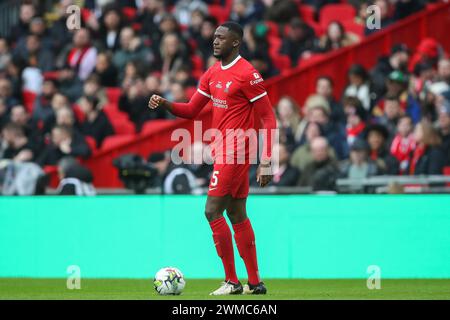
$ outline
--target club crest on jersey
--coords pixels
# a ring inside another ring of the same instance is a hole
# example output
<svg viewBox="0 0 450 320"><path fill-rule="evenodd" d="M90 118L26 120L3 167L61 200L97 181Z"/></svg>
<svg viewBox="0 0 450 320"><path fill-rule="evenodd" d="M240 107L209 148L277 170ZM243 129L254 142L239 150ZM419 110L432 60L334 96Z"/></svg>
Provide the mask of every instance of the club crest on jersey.
<svg viewBox="0 0 450 320"><path fill-rule="evenodd" d="M219 80L216 86L216 88L220 88L218 89L222 88L221 80L220 82Z"/></svg>
<svg viewBox="0 0 450 320"><path fill-rule="evenodd" d="M231 86L232 82L233 81L229 81L226 83L226 87L224 91L226 93L230 92L229 91L229 87Z"/></svg>

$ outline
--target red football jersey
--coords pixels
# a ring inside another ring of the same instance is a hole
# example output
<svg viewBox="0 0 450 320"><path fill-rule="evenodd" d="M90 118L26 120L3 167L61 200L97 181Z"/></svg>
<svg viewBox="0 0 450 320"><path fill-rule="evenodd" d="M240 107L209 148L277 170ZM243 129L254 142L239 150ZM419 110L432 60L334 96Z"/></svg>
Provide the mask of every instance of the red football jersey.
<svg viewBox="0 0 450 320"><path fill-rule="evenodd" d="M221 62L216 63L206 71L200 80L198 92L212 100L212 128L219 130L222 134L224 141L229 135L230 129L248 131L254 129L254 119L253 102L254 102L267 94L263 84L263 80L261 76L251 64L245 59L239 56L226 66L222 66ZM229 155L231 150L234 154L234 160L238 154L237 150L242 146L235 143L232 151L229 145L224 146L225 154ZM216 159L221 154L217 145L212 147L215 149L214 155ZM248 149L246 153L248 156Z"/></svg>

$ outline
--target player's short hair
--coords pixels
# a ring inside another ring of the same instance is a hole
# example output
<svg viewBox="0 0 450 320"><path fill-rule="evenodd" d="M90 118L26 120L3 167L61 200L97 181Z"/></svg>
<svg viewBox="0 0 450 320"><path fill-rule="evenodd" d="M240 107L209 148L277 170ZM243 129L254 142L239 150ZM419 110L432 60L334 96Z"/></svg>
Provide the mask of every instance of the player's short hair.
<svg viewBox="0 0 450 320"><path fill-rule="evenodd" d="M240 24L237 23L232 21L228 21L224 23L221 26L226 28L233 33L234 33L241 41L243 37L243 29Z"/></svg>

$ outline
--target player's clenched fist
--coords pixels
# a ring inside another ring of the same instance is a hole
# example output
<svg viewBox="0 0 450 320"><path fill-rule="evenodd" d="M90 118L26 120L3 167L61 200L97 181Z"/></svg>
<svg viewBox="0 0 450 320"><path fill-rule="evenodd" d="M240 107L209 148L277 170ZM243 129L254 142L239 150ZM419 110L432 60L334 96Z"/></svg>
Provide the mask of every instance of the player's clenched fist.
<svg viewBox="0 0 450 320"><path fill-rule="evenodd" d="M148 106L150 109L154 109L162 105L162 104L164 100L161 96L157 95L153 94L155 95L152 95L149 101Z"/></svg>
<svg viewBox="0 0 450 320"><path fill-rule="evenodd" d="M265 187L266 185L272 181L273 176L270 164L260 164L257 169L256 175L257 181L261 187Z"/></svg>

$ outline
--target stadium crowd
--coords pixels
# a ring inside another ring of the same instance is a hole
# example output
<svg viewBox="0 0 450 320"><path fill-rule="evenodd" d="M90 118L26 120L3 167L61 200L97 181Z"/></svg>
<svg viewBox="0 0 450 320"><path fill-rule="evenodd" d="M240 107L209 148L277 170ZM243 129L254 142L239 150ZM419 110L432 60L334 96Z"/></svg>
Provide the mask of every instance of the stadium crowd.
<svg viewBox="0 0 450 320"><path fill-rule="evenodd" d="M244 25L244 43L242 53L266 79L283 72L316 54L332 51L355 43L377 30L364 29L368 5L375 4L380 8L382 28L423 9L427 2L415 0L393 1L347 1L356 8L353 26L359 26L359 32L348 32L340 21L331 20L324 26L319 24L317 18L325 5L341 1L248 0L166 1L161 0L81 1L62 0L56 3L54 12L44 12L40 1L25 1L21 4L19 21L10 31L7 37L0 37L0 159L11 159L17 162L34 162L40 166L57 165L62 159L74 167L77 162L67 161L67 157L88 158L94 150L100 149L108 137L126 132L140 132L146 123L156 119L172 119L162 110L148 110L147 104L151 94L159 94L173 101L186 102L195 90L198 79L207 67L215 62L211 45L215 29L219 23L229 19ZM314 190L333 190L338 177L359 178L385 174L394 175L442 174L444 167L450 165L450 60L439 43L432 39L424 39L417 48L409 48L400 43L393 46L389 56L382 57L370 71L359 65L353 65L347 73L348 85L340 99L335 99L331 75L324 75L316 79L316 90L302 106L288 96L281 98L276 105L276 113L281 134L279 143L273 147L280 160L280 168L274 175L273 186L312 186ZM209 172L205 166L185 165L189 189L207 185ZM148 159L158 170L159 184L163 185L173 168L166 154L152 154ZM71 31L67 27L67 8L73 4L83 4L81 29ZM120 96L112 107L108 91L112 87L121 87ZM92 182L92 175L79 168L84 181ZM230 11L217 10L228 6Z"/></svg>

